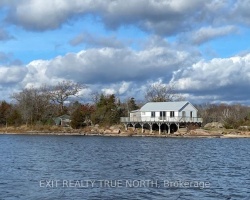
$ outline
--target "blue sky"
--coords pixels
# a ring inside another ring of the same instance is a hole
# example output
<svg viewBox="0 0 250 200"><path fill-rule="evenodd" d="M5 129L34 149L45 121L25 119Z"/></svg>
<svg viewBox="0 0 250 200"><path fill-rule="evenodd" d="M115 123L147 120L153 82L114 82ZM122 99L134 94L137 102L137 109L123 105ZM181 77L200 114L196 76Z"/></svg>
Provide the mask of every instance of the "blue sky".
<svg viewBox="0 0 250 200"><path fill-rule="evenodd" d="M97 0L87 1L77 0L0 0L0 90L2 99L8 99L12 93L31 86L38 87L43 84L52 85L66 79L85 84L89 87L82 91L82 99L88 100L91 93L96 91L109 94L114 93L122 99L134 97L138 100L143 100L146 88L151 84L158 83L175 85L177 91L186 97L186 99L196 103L211 102L239 103L250 104L248 89L250 81L250 0L223 1L217 0L189 0Z"/></svg>

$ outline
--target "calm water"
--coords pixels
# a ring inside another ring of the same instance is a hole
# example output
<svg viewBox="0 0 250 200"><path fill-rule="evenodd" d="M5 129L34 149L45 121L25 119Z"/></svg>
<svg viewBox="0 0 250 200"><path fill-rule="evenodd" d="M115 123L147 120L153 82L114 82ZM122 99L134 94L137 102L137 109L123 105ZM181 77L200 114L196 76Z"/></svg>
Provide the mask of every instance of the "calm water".
<svg viewBox="0 0 250 200"><path fill-rule="evenodd" d="M159 138L113 137L57 136L0 135L0 150L1 154L0 173L0 199L80 199L185 199L189 200L194 199L250 199L250 162L249 158L250 144L250 139L177 139Z"/></svg>

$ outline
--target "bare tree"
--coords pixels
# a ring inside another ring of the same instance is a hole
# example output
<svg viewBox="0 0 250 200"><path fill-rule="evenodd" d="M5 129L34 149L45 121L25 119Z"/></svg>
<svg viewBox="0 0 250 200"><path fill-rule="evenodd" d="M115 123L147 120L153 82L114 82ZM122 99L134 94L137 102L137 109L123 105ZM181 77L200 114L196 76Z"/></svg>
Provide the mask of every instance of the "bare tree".
<svg viewBox="0 0 250 200"><path fill-rule="evenodd" d="M78 83L75 83L71 81L67 81L63 80L65 81L60 82L56 85L52 87L51 86L50 96L52 100L60 105L60 110L63 111L64 107L64 102L69 99L69 97L73 96L77 96L77 95L81 89L86 88L86 86Z"/></svg>
<svg viewBox="0 0 250 200"><path fill-rule="evenodd" d="M145 97L146 101L151 102L164 102L175 101L179 101L184 100L184 98L181 94L177 94L175 91L175 89L174 85L158 83L154 83L156 84L153 84L149 87L148 88L146 92Z"/></svg>
<svg viewBox="0 0 250 200"><path fill-rule="evenodd" d="M35 121L39 121L46 120L51 110L50 107L51 106L50 101L50 97L47 91L44 87L39 88L35 88L31 87L31 88L24 89L18 93L14 93L11 97L17 101L17 106L22 116L23 120L25 120L26 124L31 123Z"/></svg>

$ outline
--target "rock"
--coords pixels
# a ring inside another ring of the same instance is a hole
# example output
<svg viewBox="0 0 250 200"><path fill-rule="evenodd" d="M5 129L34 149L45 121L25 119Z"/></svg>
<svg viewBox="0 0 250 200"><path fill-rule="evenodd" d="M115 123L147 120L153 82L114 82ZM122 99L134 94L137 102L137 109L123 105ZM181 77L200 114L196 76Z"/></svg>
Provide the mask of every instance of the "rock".
<svg viewBox="0 0 250 200"><path fill-rule="evenodd" d="M117 128L114 126L110 126L109 129L111 130L115 130Z"/></svg>
<svg viewBox="0 0 250 200"><path fill-rule="evenodd" d="M205 128L209 128L207 129L214 128L223 128L223 124L218 122L210 122L212 123L208 123L203 127Z"/></svg>
<svg viewBox="0 0 250 200"><path fill-rule="evenodd" d="M189 131L189 134L192 135L211 135L209 133L202 129L195 129L197 130L193 130Z"/></svg>
<svg viewBox="0 0 250 200"><path fill-rule="evenodd" d="M104 133L104 129L100 129L99 128L98 133L103 134Z"/></svg>
<svg viewBox="0 0 250 200"><path fill-rule="evenodd" d="M111 134L113 132L111 130L107 129L104 131L104 134Z"/></svg>
<svg viewBox="0 0 250 200"><path fill-rule="evenodd" d="M187 128L179 128L179 131L178 129L177 133L182 134L186 134L187 132Z"/></svg>
<svg viewBox="0 0 250 200"><path fill-rule="evenodd" d="M118 134L120 133L120 129L115 129L111 131L113 132L111 133Z"/></svg>

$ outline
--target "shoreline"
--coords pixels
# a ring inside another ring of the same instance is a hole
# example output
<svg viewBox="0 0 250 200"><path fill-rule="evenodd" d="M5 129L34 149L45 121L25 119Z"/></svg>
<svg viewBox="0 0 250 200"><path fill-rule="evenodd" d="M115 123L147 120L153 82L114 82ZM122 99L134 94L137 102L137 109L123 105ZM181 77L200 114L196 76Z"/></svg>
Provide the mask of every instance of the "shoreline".
<svg viewBox="0 0 250 200"><path fill-rule="evenodd" d="M114 137L146 137L165 138L223 138L250 138L250 135L234 134L219 134L221 133L215 134L208 134L204 135L200 134L195 135L193 134L175 134L167 135L161 134L163 135L153 134L147 134L129 133L109 134L94 133L78 132L53 132L33 131L27 131L25 132L0 132L0 135L30 135L55 136L89 136Z"/></svg>
<svg viewBox="0 0 250 200"><path fill-rule="evenodd" d="M107 126L98 126L100 125L89 126L79 129L73 129L70 127L50 126L42 125L28 126L24 125L16 127L12 126L6 127L0 127L0 135L32 135L65 136L91 136L114 137L146 137L169 138L250 138L250 131L246 130L231 129L219 128L212 128L208 129L204 128L199 128L191 130L187 130L186 128L181 128L176 132L169 134L165 132L159 133L157 129L151 132L147 129L142 130L139 128L134 129L133 127L129 127L126 131L123 126L118 124L117 125Z"/></svg>

